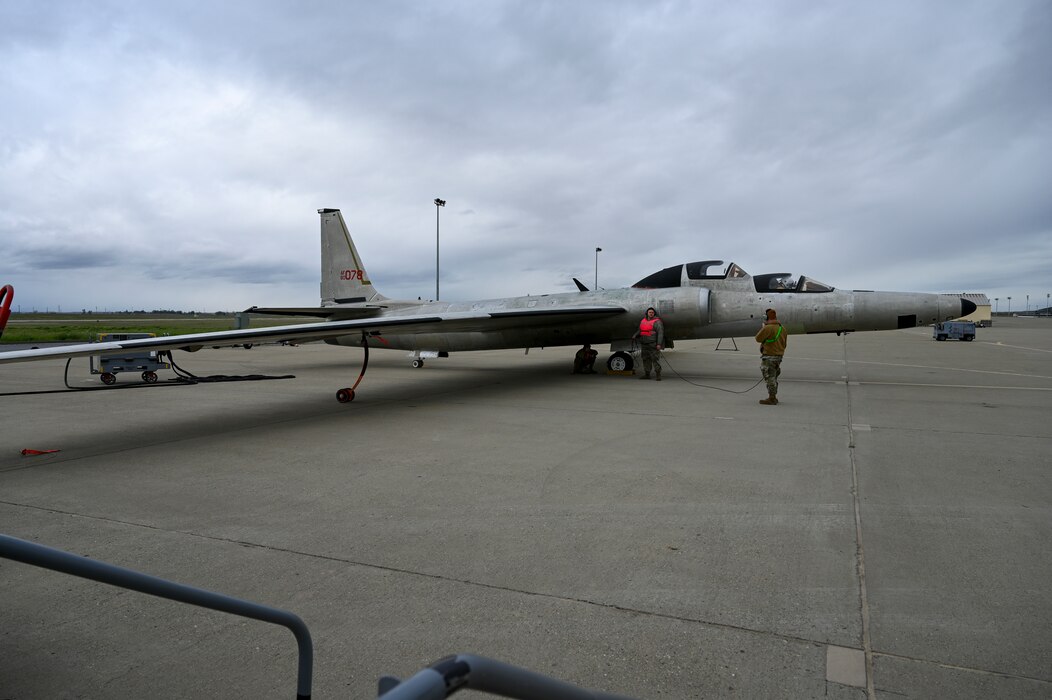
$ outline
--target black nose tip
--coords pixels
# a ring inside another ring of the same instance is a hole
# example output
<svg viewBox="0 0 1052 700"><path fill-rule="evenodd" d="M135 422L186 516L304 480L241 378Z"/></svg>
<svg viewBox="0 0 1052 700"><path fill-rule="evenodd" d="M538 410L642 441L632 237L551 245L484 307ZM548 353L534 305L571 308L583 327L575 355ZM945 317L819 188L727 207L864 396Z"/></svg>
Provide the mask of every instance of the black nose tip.
<svg viewBox="0 0 1052 700"><path fill-rule="evenodd" d="M966 316L974 312L977 308L975 303L965 298L961 298L961 317Z"/></svg>

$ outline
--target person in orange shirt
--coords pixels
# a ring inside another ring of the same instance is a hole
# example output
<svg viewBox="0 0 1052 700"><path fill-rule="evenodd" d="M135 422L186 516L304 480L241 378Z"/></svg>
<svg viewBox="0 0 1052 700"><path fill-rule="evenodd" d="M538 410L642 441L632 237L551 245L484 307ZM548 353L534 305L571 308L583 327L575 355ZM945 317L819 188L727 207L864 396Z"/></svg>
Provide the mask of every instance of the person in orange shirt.
<svg viewBox="0 0 1052 700"><path fill-rule="evenodd" d="M651 368L655 371L657 381L661 381L661 374L660 353L664 345L664 338L663 323L652 306L646 310L646 315L640 322L639 330L632 337L639 340L644 373L639 379L650 379Z"/></svg>

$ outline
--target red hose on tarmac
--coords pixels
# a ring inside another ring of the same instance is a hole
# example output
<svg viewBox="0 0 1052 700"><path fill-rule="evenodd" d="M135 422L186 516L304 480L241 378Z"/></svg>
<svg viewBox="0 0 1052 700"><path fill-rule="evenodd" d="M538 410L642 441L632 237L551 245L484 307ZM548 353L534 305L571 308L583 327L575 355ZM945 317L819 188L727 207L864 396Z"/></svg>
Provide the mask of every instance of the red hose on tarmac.
<svg viewBox="0 0 1052 700"><path fill-rule="evenodd" d="M14 293L12 285L4 285L0 290L0 337L2 335L11 313L10 309Z"/></svg>

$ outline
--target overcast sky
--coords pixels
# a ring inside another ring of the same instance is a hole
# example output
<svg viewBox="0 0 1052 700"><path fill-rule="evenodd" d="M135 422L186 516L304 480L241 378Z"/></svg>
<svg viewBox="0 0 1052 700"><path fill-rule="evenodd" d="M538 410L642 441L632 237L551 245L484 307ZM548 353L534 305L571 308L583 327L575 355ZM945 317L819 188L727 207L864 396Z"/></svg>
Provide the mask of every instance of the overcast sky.
<svg viewBox="0 0 1052 700"><path fill-rule="evenodd" d="M305 2L140 2L5 0L0 8L0 284L13 283L17 308L239 310L251 305L317 305L319 292L319 208L341 208L375 285L389 297L434 297L436 196L449 202L441 212L442 297L449 300L572 291L574 275L591 287L598 245L600 287L624 287L666 266L704 258L738 262L746 271L803 273L838 287L907 291L983 292L1019 310L1052 290L1052 1L919 2Z"/></svg>

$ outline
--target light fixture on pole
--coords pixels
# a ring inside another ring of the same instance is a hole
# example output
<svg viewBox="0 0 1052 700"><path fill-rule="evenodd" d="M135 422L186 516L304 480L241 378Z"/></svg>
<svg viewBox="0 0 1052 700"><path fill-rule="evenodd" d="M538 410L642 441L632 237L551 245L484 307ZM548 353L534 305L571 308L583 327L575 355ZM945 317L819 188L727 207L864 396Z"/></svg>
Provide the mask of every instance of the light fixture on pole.
<svg viewBox="0 0 1052 700"><path fill-rule="evenodd" d="M994 300L995 302L995 306L994 313L996 314L998 310L998 306L999 298L995 298Z"/></svg>
<svg viewBox="0 0 1052 700"><path fill-rule="evenodd" d="M595 247L595 275L594 290L598 292L598 253L603 250L599 247Z"/></svg>
<svg viewBox="0 0 1052 700"><path fill-rule="evenodd" d="M1011 309L1011 301L1012 297L1007 295L1008 307L1007 311L1010 316Z"/></svg>
<svg viewBox="0 0 1052 700"><path fill-rule="evenodd" d="M439 284L440 274L439 258L440 242L440 221L439 216L440 208L446 206L446 201L436 197L433 202L436 206L436 290L435 299L437 302L440 298L440 288Z"/></svg>
<svg viewBox="0 0 1052 700"><path fill-rule="evenodd" d="M1026 297L1026 312L1028 315L1030 310L1029 307L1029 294L1027 294Z"/></svg>

